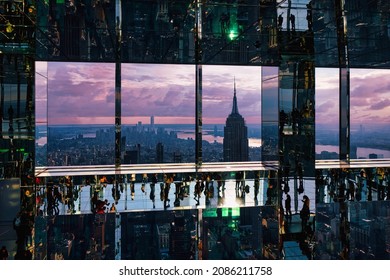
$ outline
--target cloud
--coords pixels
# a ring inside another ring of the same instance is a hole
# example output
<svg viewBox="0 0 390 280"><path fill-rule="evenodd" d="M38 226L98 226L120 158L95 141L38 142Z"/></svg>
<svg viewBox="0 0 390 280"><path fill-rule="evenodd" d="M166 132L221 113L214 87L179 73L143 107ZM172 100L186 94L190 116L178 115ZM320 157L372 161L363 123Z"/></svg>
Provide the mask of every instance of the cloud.
<svg viewBox="0 0 390 280"><path fill-rule="evenodd" d="M337 106L336 102L333 101L333 100L329 100L324 103L321 104L316 107L316 112L319 113L330 113L328 112L336 113L338 110L336 106Z"/></svg>
<svg viewBox="0 0 390 280"><path fill-rule="evenodd" d="M51 122L71 120L75 121L79 118L88 118L98 120L111 120L115 115L115 65L111 63L66 63L51 62L37 64L37 70L45 74L47 65L48 79L37 74L36 93L39 101L38 106L45 107L46 81L49 90L48 103L49 109L48 116ZM194 65L140 64L122 64L122 116L145 116L191 118L195 116L195 82L196 74ZM277 110L278 106L278 69L274 67L262 67L203 65L202 93L203 119L225 120L232 108L235 79L239 111L244 118L258 121L263 113L264 121L276 121L278 116ZM389 71L379 70L360 70L352 69L351 74L351 120L366 121L376 116L379 122L390 118L386 110L390 105L390 83L387 77ZM337 121L338 109L338 71L331 69L316 70L316 122Z"/></svg>
<svg viewBox="0 0 390 280"><path fill-rule="evenodd" d="M74 122L78 122L79 118L89 118L92 122L100 120L105 120L104 117L111 117L115 116L115 68L115 64L85 63L62 63L54 62L48 64L48 121L52 124Z"/></svg>
<svg viewBox="0 0 390 280"><path fill-rule="evenodd" d="M390 99L383 99L385 100L381 100L373 104L370 105L372 106L368 107L373 110L381 110L386 108L390 106Z"/></svg>

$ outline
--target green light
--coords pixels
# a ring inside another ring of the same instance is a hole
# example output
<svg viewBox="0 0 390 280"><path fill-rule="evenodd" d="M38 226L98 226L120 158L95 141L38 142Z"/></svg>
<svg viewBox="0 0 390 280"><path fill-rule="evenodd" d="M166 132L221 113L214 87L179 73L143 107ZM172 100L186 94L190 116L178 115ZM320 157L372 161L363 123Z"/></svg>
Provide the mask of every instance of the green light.
<svg viewBox="0 0 390 280"><path fill-rule="evenodd" d="M228 217L229 215L229 208L222 208L222 217Z"/></svg>
<svg viewBox="0 0 390 280"><path fill-rule="evenodd" d="M238 35L236 31L234 30L230 30L229 35L230 40L235 40L236 39Z"/></svg>
<svg viewBox="0 0 390 280"><path fill-rule="evenodd" d="M236 208L232 208L232 217L239 217L240 215L240 208L238 207L234 207Z"/></svg>
<svg viewBox="0 0 390 280"><path fill-rule="evenodd" d="M217 216L217 209L205 209L203 212L203 217L214 218L218 217Z"/></svg>
<svg viewBox="0 0 390 280"><path fill-rule="evenodd" d="M232 222L228 223L228 227L234 229L235 227L235 222L234 221L230 221Z"/></svg>
<svg viewBox="0 0 390 280"><path fill-rule="evenodd" d="M25 150L24 148L21 148L19 149L14 150L17 152L23 152L24 154ZM9 151L9 149L0 149L0 153L4 153Z"/></svg>
<svg viewBox="0 0 390 280"><path fill-rule="evenodd" d="M222 217L230 217L228 216L235 217L239 217L240 215L240 209L239 207L236 207L232 208L222 208Z"/></svg>

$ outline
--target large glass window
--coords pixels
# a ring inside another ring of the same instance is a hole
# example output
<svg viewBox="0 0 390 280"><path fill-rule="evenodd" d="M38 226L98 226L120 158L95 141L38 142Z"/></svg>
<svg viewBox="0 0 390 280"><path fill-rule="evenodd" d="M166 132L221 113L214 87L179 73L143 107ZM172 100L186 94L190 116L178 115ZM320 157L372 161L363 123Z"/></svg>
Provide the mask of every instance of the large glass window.
<svg viewBox="0 0 390 280"><path fill-rule="evenodd" d="M300 31L304 30L311 29L313 24L312 19L312 6L311 1L307 0L291 0L287 1L279 0L278 3L278 28L281 29L294 32L296 31Z"/></svg>
<svg viewBox="0 0 390 280"><path fill-rule="evenodd" d="M35 96L35 104L36 114L35 112L36 119L35 148L36 154L35 158L36 166L46 166L47 164L47 105L47 88L48 84L47 75L47 62L36 62L35 83L35 89L36 87Z"/></svg>
<svg viewBox="0 0 390 280"><path fill-rule="evenodd" d="M259 161L261 141L260 137L261 121L261 68L257 67L251 67L235 66L231 67L221 66L203 66L202 102L203 126L203 142L202 146L203 150L203 162L238 161Z"/></svg>
<svg viewBox="0 0 390 280"><path fill-rule="evenodd" d="M137 64L122 64L122 96L121 100L122 112L122 146L123 156L122 163L168 163L195 162L195 70L193 65Z"/></svg>
<svg viewBox="0 0 390 280"><path fill-rule="evenodd" d="M278 121L279 117L278 102L278 92L279 88L278 81L279 83L278 74L278 67L262 67L262 94L261 98L262 102L262 135L261 133L262 141L262 161L277 160L278 154Z"/></svg>
<svg viewBox="0 0 390 280"><path fill-rule="evenodd" d="M315 121L316 131L315 135L316 155L316 160L325 159L339 159L339 69L335 68L316 68L315 95L316 99L315 106Z"/></svg>
<svg viewBox="0 0 390 280"><path fill-rule="evenodd" d="M47 102L48 134L48 166L88 165L114 164L114 116L115 108L114 95L115 69L113 64L93 63L67 63L53 62L48 64L48 98Z"/></svg>
<svg viewBox="0 0 390 280"><path fill-rule="evenodd" d="M351 158L371 159L382 158L390 158L390 147L389 143L390 131L389 125L390 119L390 114L389 109L390 105L389 92L390 94L388 74L390 70L370 69L351 69L350 80L350 88L351 92L350 96L351 111L350 109L351 135Z"/></svg>

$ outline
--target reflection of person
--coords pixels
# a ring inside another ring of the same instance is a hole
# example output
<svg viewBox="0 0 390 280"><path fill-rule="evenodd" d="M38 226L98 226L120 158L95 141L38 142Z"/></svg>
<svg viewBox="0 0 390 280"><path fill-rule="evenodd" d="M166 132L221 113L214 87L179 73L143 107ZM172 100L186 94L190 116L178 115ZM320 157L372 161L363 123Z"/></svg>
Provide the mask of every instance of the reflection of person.
<svg viewBox="0 0 390 280"><path fill-rule="evenodd" d="M169 195L170 187L174 180L174 175L170 174L166 176L164 176L165 185L164 186L164 209L168 208L169 207L170 207L169 201L170 203Z"/></svg>
<svg viewBox="0 0 390 280"><path fill-rule="evenodd" d="M283 19L283 15L282 17L283 13L281 13L278 17L278 29L281 30L282 29Z"/></svg>
<svg viewBox="0 0 390 280"><path fill-rule="evenodd" d="M235 189L238 190L242 187L243 173L244 172L239 171L237 172L236 172L235 176L236 182Z"/></svg>
<svg viewBox="0 0 390 280"><path fill-rule="evenodd" d="M254 186L254 199L257 200L257 197L259 193L260 181L260 173L258 170L255 175Z"/></svg>
<svg viewBox="0 0 390 280"><path fill-rule="evenodd" d="M103 201L99 199L97 202L97 206L96 213L99 214L103 214L105 213L107 208L106 206L107 206L111 205L109 204L107 199L106 199Z"/></svg>
<svg viewBox="0 0 390 280"><path fill-rule="evenodd" d="M121 195L119 187L118 181L116 181L112 188L112 196L116 204L119 202Z"/></svg>
<svg viewBox="0 0 390 280"><path fill-rule="evenodd" d="M136 176L135 174L131 174L130 191L131 189L131 199L134 200L135 196L135 184Z"/></svg>
<svg viewBox="0 0 390 280"><path fill-rule="evenodd" d="M194 192L194 200L197 202L196 205L199 205L200 202L199 202L201 195L202 189L202 185L200 181L199 182L199 178L196 182Z"/></svg>
<svg viewBox="0 0 390 280"><path fill-rule="evenodd" d="M302 221L301 226L302 224L302 230L305 230L310 216L310 210L309 206L310 204L310 200L305 194L303 197L303 205L300 211L300 217Z"/></svg>
<svg viewBox="0 0 390 280"><path fill-rule="evenodd" d="M116 212L116 208L115 203L112 203L111 208L110 206L110 211L111 213L115 213Z"/></svg>
<svg viewBox="0 0 390 280"><path fill-rule="evenodd" d="M284 127L288 120L288 116L283 109L282 111L281 109L279 116L279 124L280 122L279 134L282 135L283 133Z"/></svg>
<svg viewBox="0 0 390 280"><path fill-rule="evenodd" d="M303 179L303 166L301 162L298 162L296 168L297 174L299 181L298 193L301 194L304 192Z"/></svg>
<svg viewBox="0 0 390 280"><path fill-rule="evenodd" d="M153 208L155 208L155 185L157 184L158 180L157 174L154 174L151 179L150 187L151 189L149 197L150 199L153 203Z"/></svg>
<svg viewBox="0 0 390 280"><path fill-rule="evenodd" d="M148 177L147 174L143 174L142 184L141 187L141 191L146 194L146 185L148 181Z"/></svg>
<svg viewBox="0 0 390 280"><path fill-rule="evenodd" d="M291 203L291 197L288 193L285 200L285 207L286 215L286 219L291 221L292 220Z"/></svg>
<svg viewBox="0 0 390 280"><path fill-rule="evenodd" d="M306 5L307 7L307 14L306 18L308 22L308 29L311 30L312 30L312 24L313 26L312 17L312 4L311 2L313 1L308 1L310 2Z"/></svg>

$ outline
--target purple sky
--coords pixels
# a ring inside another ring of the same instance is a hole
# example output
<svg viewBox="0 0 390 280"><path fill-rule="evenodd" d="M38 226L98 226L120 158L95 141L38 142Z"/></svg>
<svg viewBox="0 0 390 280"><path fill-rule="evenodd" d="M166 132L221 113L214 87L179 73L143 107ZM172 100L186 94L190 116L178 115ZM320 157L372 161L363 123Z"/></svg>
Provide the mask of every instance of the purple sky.
<svg viewBox="0 0 390 280"><path fill-rule="evenodd" d="M113 124L115 111L115 65L108 63L54 63L47 63L47 72L45 63L37 63L37 72L48 76L48 84L45 78L37 74L37 108L41 108L37 113L37 122L45 118L45 95L47 86L49 94L47 101L48 107L48 125L69 124ZM122 124L136 124L139 120L146 124L150 122L150 116L154 115L156 124L177 123L184 123L193 124L195 117L195 65L131 64L122 64ZM260 91L261 67L203 66L203 120L205 124L224 123L232 108L232 104L235 78L239 111L248 124L260 124Z"/></svg>
<svg viewBox="0 0 390 280"><path fill-rule="evenodd" d="M49 109L47 113L49 125L64 124L114 124L115 105L114 101L115 91L115 65L110 63L62 63L54 62L48 63L36 62L36 100L37 122L42 123L46 118L46 104ZM149 124L151 114L155 116L155 123L194 123L195 111L195 67L190 65L137 64L122 64L122 124L135 124L139 121ZM232 108L233 89L235 78L239 111L248 124L259 124L261 113L261 67L237 66L203 66L203 124L224 123ZM390 70L351 69L351 124L390 123L390 79L386 79ZM338 98L339 76L338 69L316 68L316 123L338 126ZM275 83L263 84L264 94L263 99L267 100L267 86ZM46 87L50 95L46 100Z"/></svg>
<svg viewBox="0 0 390 280"><path fill-rule="evenodd" d="M390 70L360 69L350 69L350 92L351 96L350 101L351 112L350 115L351 125L370 124L374 123L379 124L386 124L390 123ZM338 97L339 83L339 73L338 69L316 68L316 123L338 126L338 111L339 101Z"/></svg>

